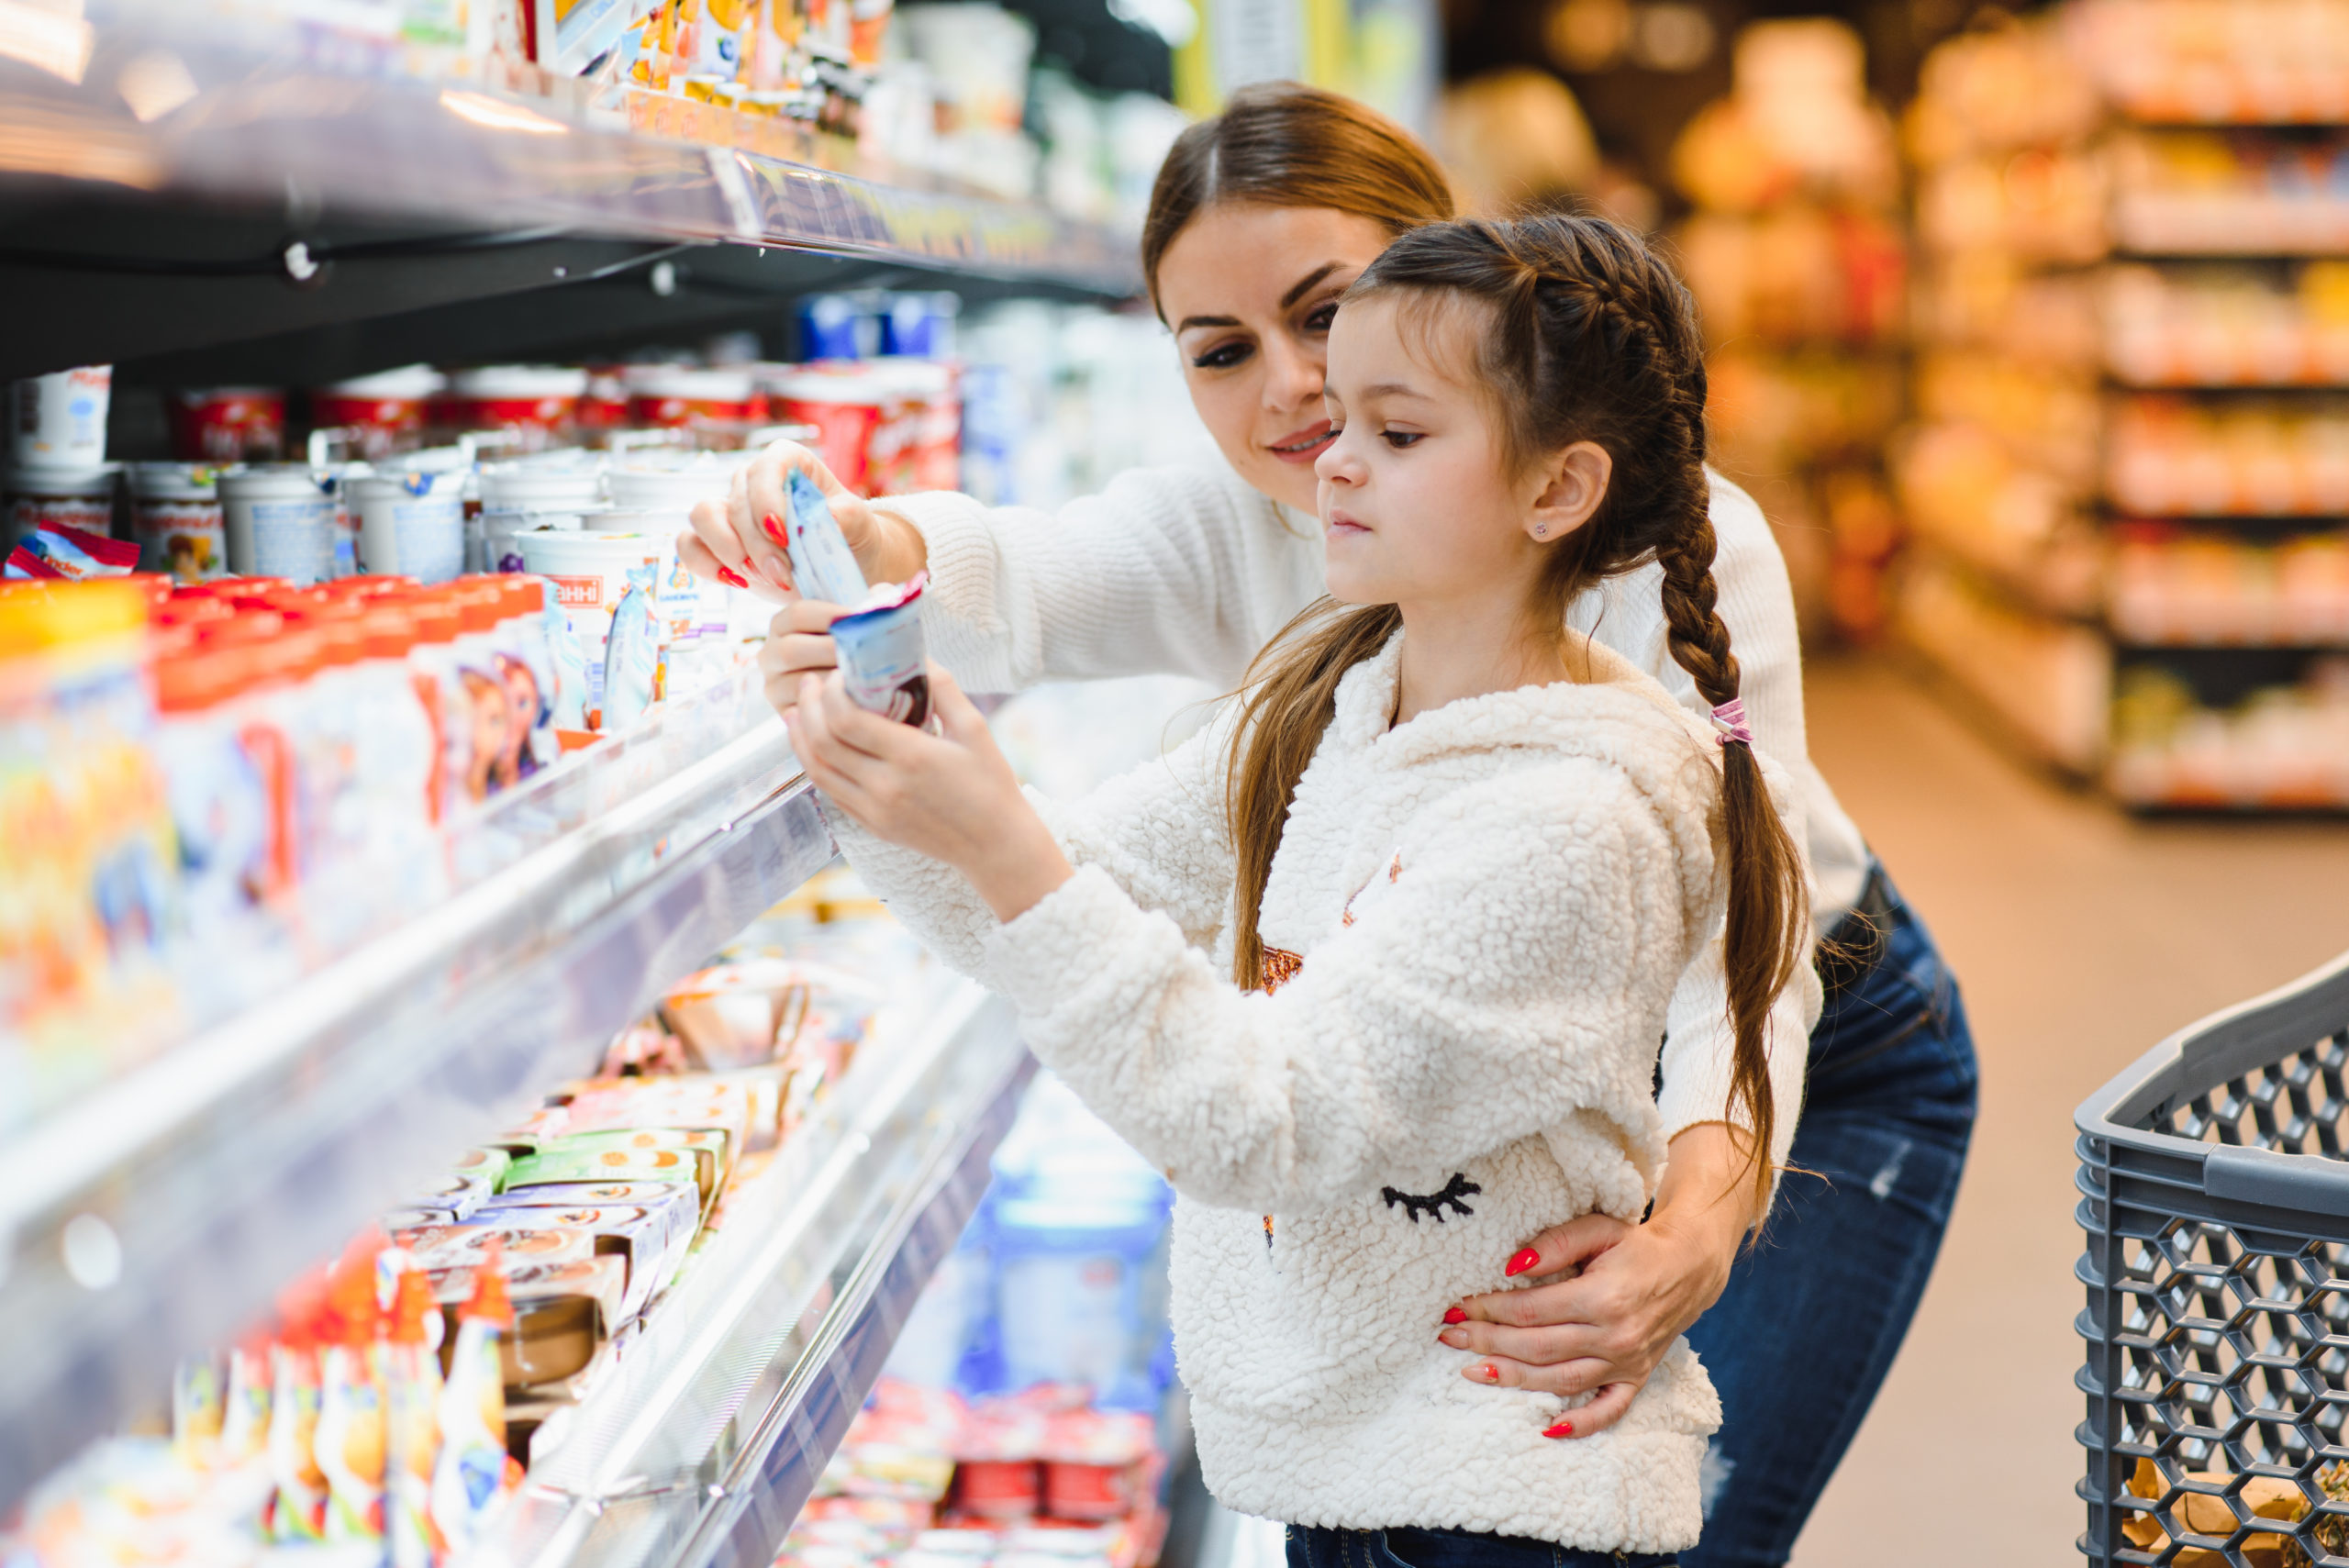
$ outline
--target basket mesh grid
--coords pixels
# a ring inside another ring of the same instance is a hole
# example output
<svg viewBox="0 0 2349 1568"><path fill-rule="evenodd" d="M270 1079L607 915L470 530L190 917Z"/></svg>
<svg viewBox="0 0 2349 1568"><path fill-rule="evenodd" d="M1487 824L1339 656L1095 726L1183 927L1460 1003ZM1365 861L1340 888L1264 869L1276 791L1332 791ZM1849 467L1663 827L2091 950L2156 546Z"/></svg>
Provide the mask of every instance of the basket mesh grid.
<svg viewBox="0 0 2349 1568"><path fill-rule="evenodd" d="M2089 1505L2089 1529L2080 1546L2095 1562L2191 1568L2349 1568L2349 1245L2296 1231L2290 1212L2271 1209L2272 1226L2246 1224L2237 1204L2229 1223L2195 1187L2132 1184L2132 1199L2115 1198L2115 1174L2132 1174L2102 1140L2084 1138L2081 1219L2090 1243L2080 1272L2089 1294L2079 1329L2089 1341L2083 1442L2092 1451L2082 1496ZM2162 1106L2140 1126L2183 1140L2340 1160L2349 1107L2349 1030L2261 1068Z"/></svg>

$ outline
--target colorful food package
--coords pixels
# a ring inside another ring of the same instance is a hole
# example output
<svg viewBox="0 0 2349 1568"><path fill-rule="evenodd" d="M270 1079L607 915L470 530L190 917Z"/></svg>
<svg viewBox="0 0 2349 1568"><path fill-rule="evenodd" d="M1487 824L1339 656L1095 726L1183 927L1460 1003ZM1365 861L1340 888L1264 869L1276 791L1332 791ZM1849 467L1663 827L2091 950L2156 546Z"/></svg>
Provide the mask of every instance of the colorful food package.
<svg viewBox="0 0 2349 1568"><path fill-rule="evenodd" d="M612 1181L667 1181L685 1184L695 1191L697 1203L706 1210L712 1194L700 1181L704 1162L696 1161L693 1151L671 1149L608 1149L598 1151L565 1149L541 1151L517 1161L506 1186L509 1193L542 1184Z"/></svg>
<svg viewBox="0 0 2349 1568"><path fill-rule="evenodd" d="M607 731L622 731L636 725L660 696L661 649L662 626L656 600L657 566L644 566L628 572L628 584L616 606L605 650L600 720L596 727Z"/></svg>
<svg viewBox="0 0 2349 1568"><path fill-rule="evenodd" d="M1113 1520L1134 1513L1150 1497L1157 1452L1151 1418L1138 1413L1086 1409L1057 1415L1049 1422L1042 1449L1046 1510L1057 1518Z"/></svg>
<svg viewBox="0 0 2349 1568"><path fill-rule="evenodd" d="M498 1272L514 1315L511 1330L499 1340L501 1374L506 1384L523 1387L569 1377L586 1366L598 1346L625 1320L622 1310L626 1296L627 1265L623 1258L607 1255L558 1263L452 1268L428 1272L443 1309L453 1312L478 1289L480 1275ZM448 1373L453 1382L457 1370L452 1361Z"/></svg>
<svg viewBox="0 0 2349 1568"><path fill-rule="evenodd" d="M504 1347L517 1323L507 1284L494 1258L478 1271L456 1271L435 1286L437 1298L447 1302L457 1281L456 1330L438 1410L440 1443L428 1502L429 1521L450 1556L461 1556L472 1548L500 1493L507 1463L504 1399L508 1357Z"/></svg>
<svg viewBox="0 0 2349 1568"><path fill-rule="evenodd" d="M787 512L786 550L797 590L804 598L841 606L856 606L867 596L867 583L821 489L804 471L796 469L789 473L786 485Z"/></svg>
<svg viewBox="0 0 2349 1568"><path fill-rule="evenodd" d="M739 1139L725 1128L624 1127L577 1130L540 1142L539 1155L581 1152L596 1154L617 1151L634 1152L674 1151L691 1157L696 1163L696 1183L706 1193L712 1193L725 1182Z"/></svg>
<svg viewBox="0 0 2349 1568"><path fill-rule="evenodd" d="M431 1344L431 1320L440 1311L426 1273L408 1267L398 1273L384 1355L387 1438L385 1493L385 1528L390 1568L431 1568L444 1558L446 1546L430 1514L433 1473L440 1450L440 1409L443 1385L440 1360Z"/></svg>
<svg viewBox="0 0 2349 1568"><path fill-rule="evenodd" d="M6 577L17 580L39 579L77 581L90 578L128 576L139 567L139 547L133 541L117 540L56 521L43 521L23 537L6 562Z"/></svg>
<svg viewBox="0 0 2349 1568"><path fill-rule="evenodd" d="M335 1271L320 1328L319 1406L314 1438L317 1464L328 1485L324 1536L328 1542L380 1542L384 1535L384 1489L386 1451L384 1391L377 1349L379 1317L373 1253L348 1252Z"/></svg>
<svg viewBox="0 0 2349 1568"><path fill-rule="evenodd" d="M586 1256L619 1256L627 1263L627 1284L619 1316L633 1320L655 1294L674 1277L698 1229L698 1214L689 1195L673 1184L658 1203L643 1206L543 1207L522 1201L497 1204L477 1216L477 1225L510 1236L536 1233L586 1237Z"/></svg>
<svg viewBox="0 0 2349 1568"><path fill-rule="evenodd" d="M927 582L927 573L918 573L906 585L877 587L859 608L832 620L830 630L848 696L860 706L916 728L930 726L932 717L920 600Z"/></svg>

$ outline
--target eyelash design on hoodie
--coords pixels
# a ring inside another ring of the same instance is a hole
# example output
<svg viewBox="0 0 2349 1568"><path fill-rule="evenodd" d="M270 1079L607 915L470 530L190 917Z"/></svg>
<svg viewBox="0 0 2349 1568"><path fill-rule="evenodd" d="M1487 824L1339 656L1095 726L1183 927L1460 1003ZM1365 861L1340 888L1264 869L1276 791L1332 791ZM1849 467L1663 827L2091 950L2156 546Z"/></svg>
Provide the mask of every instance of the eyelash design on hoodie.
<svg viewBox="0 0 2349 1568"><path fill-rule="evenodd" d="M1464 1201L1466 1196L1482 1193L1481 1185L1468 1180L1464 1173L1455 1173L1444 1188L1437 1194L1424 1195L1405 1194L1391 1187L1382 1187L1382 1197L1389 1207L1402 1207L1415 1226L1423 1213L1431 1214L1438 1223L1444 1223L1446 1207L1464 1217L1474 1215L1474 1209Z"/></svg>

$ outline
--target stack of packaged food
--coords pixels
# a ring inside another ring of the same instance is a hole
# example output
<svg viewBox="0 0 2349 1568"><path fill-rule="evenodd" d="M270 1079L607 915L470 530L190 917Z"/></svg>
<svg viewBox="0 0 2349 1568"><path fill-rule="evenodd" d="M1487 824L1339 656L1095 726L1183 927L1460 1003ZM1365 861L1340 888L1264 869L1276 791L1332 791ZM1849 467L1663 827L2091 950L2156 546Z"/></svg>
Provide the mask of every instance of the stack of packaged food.
<svg viewBox="0 0 2349 1568"><path fill-rule="evenodd" d="M1084 1385L1039 1385L1018 1394L968 1403L955 1392L885 1378L848 1431L776 1559L778 1568L865 1568L918 1563L935 1568L1149 1568L1156 1560L1167 1524L1160 1498L1165 1462L1151 1417L1139 1412L1098 1409Z"/></svg>
<svg viewBox="0 0 2349 1568"><path fill-rule="evenodd" d="M2306 761L2333 742L2333 683L2313 656L2349 639L2340 567L2349 503L2349 428L2337 392L2349 372L2349 317L2340 253L2349 250L2338 135L2297 128L2324 122L2339 93L2324 68L2349 37L2349 5L2209 4L2207 0L2079 0L2047 18L1953 39L1929 59L1909 129L1921 172L1919 229L1928 253L1914 426L1896 461L1907 515L1926 547L1908 580L1900 615L1907 636L2051 759L2137 805L2248 807L2349 805L2349 792L2325 797Z"/></svg>
<svg viewBox="0 0 2349 1568"><path fill-rule="evenodd" d="M523 1122L471 1151L351 1242L340 1259L281 1292L273 1321L238 1345L184 1363L170 1392L171 1437L109 1439L45 1483L28 1502L8 1561L66 1568L136 1560L252 1563L276 1547L339 1548L334 1562L429 1568L457 1561L489 1525L532 1459L564 1440L568 1415L604 1385L726 1226L730 1206L771 1178L774 1158L873 1041L875 1013L924 966L918 950L844 872L812 881L613 1042L594 1075L556 1087Z"/></svg>

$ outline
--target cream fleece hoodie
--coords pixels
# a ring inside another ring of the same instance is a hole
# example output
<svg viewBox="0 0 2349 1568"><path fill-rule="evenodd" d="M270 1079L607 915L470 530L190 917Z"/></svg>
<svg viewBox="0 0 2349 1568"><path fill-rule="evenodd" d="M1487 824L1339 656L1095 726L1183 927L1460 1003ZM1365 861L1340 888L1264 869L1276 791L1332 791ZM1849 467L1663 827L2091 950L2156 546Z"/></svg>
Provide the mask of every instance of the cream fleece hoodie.
<svg viewBox="0 0 2349 1568"><path fill-rule="evenodd" d="M1274 994L1242 994L1229 981L1234 863L1221 813L1222 725L1049 817L1078 873L1015 921L999 925L957 873L839 823L843 848L896 911L947 957L1014 999L1035 1052L1177 1186L1173 1274L1177 1347L1209 1487L1230 1507L1304 1525L1464 1527L1606 1551L1675 1551L1698 1537L1698 1466L1719 1401L1685 1340L1673 1348L1617 1429L1575 1442L1540 1436L1565 1407L1553 1396L1475 1385L1458 1375L1470 1358L1434 1340L1442 1309L1466 1294L1506 1287L1505 1262L1530 1234L1593 1210L1636 1221L1652 1193L1665 1144L1651 1087L1657 1043L1697 973L1718 969L1724 893L1709 828L1718 804L1718 750L1709 730L1616 652L1589 645L1589 683L1529 687L1453 703L1390 729L1401 637L1341 683L1335 717L1297 790L1260 913L1263 940L1302 961ZM1793 1006L1815 1018L1818 981L1804 965ZM1766 765L1784 810L1786 776Z"/></svg>

